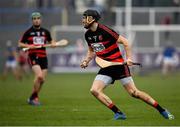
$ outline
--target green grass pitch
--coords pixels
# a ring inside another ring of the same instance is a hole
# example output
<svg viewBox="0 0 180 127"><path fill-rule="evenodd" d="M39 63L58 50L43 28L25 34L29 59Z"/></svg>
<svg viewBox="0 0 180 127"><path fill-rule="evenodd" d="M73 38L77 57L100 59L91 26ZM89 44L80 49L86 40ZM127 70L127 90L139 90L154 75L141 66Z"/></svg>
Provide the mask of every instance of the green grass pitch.
<svg viewBox="0 0 180 127"><path fill-rule="evenodd" d="M27 99L31 92L32 86L33 76L31 76L27 79L25 79L21 82L17 81L12 77L5 81L0 80L0 125L14 125L18 126L23 125L27 126L32 125L46 125L51 126L55 125L70 126L124 126L132 125L137 126L150 126L154 125L159 126L173 126L180 125L180 74L176 74L175 76L162 77L161 75L156 73L146 76L142 77L138 76L134 76L134 80L138 88L148 93L152 96L164 107L171 111L175 116L175 120L167 120L162 117L158 112L148 105L141 101L133 98L128 95L118 81L114 82L116 83L104 91L127 116L127 120L119 120L117 121L113 120L113 113L103 105L99 102L91 95L89 91L92 82L96 74L82 74L49 74L47 78L46 82L40 94L40 98L42 105L37 107L31 106L27 104Z"/></svg>

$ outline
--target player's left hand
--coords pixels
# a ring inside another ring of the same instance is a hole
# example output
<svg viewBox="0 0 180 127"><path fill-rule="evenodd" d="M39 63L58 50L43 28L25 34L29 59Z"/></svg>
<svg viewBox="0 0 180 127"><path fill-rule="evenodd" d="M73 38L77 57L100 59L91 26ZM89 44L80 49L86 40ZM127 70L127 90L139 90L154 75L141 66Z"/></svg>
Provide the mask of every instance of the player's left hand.
<svg viewBox="0 0 180 127"><path fill-rule="evenodd" d="M51 43L51 47L53 48L57 47L56 43Z"/></svg>
<svg viewBox="0 0 180 127"><path fill-rule="evenodd" d="M128 58L126 62L128 66L132 66L133 64L133 63L132 59L130 59Z"/></svg>

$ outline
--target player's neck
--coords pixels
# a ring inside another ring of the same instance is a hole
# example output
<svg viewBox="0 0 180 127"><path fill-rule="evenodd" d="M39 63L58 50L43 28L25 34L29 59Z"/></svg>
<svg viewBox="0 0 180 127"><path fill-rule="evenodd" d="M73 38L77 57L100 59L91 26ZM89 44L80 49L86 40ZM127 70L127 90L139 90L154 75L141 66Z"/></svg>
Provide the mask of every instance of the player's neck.
<svg viewBox="0 0 180 127"><path fill-rule="evenodd" d="M94 32L95 31L97 30L98 24L97 22L94 22L90 28L90 30Z"/></svg>
<svg viewBox="0 0 180 127"><path fill-rule="evenodd" d="M34 26L33 24L33 28L36 29L40 29L40 26Z"/></svg>

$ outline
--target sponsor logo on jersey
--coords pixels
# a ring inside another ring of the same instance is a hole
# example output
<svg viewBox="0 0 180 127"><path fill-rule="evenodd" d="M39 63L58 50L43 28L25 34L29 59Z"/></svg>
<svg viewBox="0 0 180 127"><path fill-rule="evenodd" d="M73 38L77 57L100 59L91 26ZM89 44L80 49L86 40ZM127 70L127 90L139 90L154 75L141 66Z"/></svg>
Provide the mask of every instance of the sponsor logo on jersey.
<svg viewBox="0 0 180 127"><path fill-rule="evenodd" d="M45 38L43 37L35 37L37 36L33 37L33 44L37 44L40 45L45 44Z"/></svg>
<svg viewBox="0 0 180 127"><path fill-rule="evenodd" d="M33 32L31 32L30 35L35 35L35 33Z"/></svg>
<svg viewBox="0 0 180 127"><path fill-rule="evenodd" d="M91 46L95 52L100 52L105 49L104 45L101 43L92 43Z"/></svg>

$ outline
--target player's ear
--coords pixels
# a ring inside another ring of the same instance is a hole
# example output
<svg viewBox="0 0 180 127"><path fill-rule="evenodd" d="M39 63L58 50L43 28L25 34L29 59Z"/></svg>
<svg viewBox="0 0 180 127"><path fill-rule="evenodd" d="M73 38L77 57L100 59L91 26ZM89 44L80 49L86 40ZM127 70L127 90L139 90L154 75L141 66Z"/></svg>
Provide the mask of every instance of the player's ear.
<svg viewBox="0 0 180 127"><path fill-rule="evenodd" d="M95 19L91 16L87 16L87 23L91 24L91 23L95 21Z"/></svg>

